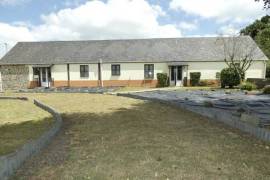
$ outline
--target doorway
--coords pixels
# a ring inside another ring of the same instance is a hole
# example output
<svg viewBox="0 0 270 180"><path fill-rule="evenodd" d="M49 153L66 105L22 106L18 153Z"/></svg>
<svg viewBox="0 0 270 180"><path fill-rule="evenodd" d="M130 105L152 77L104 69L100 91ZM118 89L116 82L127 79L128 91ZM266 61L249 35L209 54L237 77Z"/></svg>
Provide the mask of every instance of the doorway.
<svg viewBox="0 0 270 180"><path fill-rule="evenodd" d="M170 66L170 85L173 86L181 86L183 85L182 74L183 74L182 71L183 70L182 66Z"/></svg>
<svg viewBox="0 0 270 180"><path fill-rule="evenodd" d="M41 67L40 70L40 78L41 84L40 82L41 87L50 87L51 85L51 71L50 67Z"/></svg>

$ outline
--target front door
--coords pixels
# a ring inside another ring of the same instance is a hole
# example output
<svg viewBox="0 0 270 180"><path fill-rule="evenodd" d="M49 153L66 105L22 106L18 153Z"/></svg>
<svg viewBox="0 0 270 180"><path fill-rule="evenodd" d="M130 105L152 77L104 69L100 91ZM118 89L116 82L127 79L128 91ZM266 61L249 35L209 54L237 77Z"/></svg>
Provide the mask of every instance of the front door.
<svg viewBox="0 0 270 180"><path fill-rule="evenodd" d="M44 87L50 87L50 79L51 75L50 68L46 67L42 67L41 69L40 67L40 74L41 86Z"/></svg>
<svg viewBox="0 0 270 180"><path fill-rule="evenodd" d="M183 83L182 78L182 66L171 66L170 69L170 85L173 86L181 86L183 85L182 81Z"/></svg>

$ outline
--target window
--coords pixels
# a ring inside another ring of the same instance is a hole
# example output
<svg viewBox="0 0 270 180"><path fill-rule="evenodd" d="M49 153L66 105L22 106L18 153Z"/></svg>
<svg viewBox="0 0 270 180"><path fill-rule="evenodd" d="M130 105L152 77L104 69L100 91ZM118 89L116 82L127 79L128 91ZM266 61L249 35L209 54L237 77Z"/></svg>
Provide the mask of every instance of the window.
<svg viewBox="0 0 270 180"><path fill-rule="evenodd" d="M220 79L221 73L220 72L216 72L216 79Z"/></svg>
<svg viewBox="0 0 270 180"><path fill-rule="evenodd" d="M80 65L80 77L83 78L88 78L89 76L89 66L87 65Z"/></svg>
<svg viewBox="0 0 270 180"><path fill-rule="evenodd" d="M144 75L145 79L153 79L154 77L154 64L145 64L144 67Z"/></svg>
<svg viewBox="0 0 270 180"><path fill-rule="evenodd" d="M35 76L39 76L40 74L39 68L33 67L33 75Z"/></svg>
<svg viewBox="0 0 270 180"><path fill-rule="evenodd" d="M111 65L111 70L112 76L120 76L120 64L116 64L118 65L115 64L113 65Z"/></svg>

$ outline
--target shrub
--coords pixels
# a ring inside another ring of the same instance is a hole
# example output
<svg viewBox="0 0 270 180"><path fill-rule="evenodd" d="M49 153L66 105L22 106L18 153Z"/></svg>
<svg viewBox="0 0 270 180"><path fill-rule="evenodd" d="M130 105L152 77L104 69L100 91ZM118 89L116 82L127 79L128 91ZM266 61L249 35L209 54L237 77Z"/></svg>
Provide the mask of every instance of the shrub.
<svg viewBox="0 0 270 180"><path fill-rule="evenodd" d="M268 66L266 70L266 78L270 78L270 66Z"/></svg>
<svg viewBox="0 0 270 180"><path fill-rule="evenodd" d="M190 73L190 80L191 86L198 86L200 81L201 73L199 72L194 72Z"/></svg>
<svg viewBox="0 0 270 180"><path fill-rule="evenodd" d="M264 87L263 92L265 94L270 94L270 85L268 85Z"/></svg>
<svg viewBox="0 0 270 180"><path fill-rule="evenodd" d="M221 87L224 88L227 86L229 86L231 88L240 84L240 79L237 73L234 69L230 68L226 68L222 70L220 75Z"/></svg>
<svg viewBox="0 0 270 180"><path fill-rule="evenodd" d="M157 73L157 78L158 82L157 86L160 87L168 87L169 86L169 82L168 75L165 73Z"/></svg>
<svg viewBox="0 0 270 180"><path fill-rule="evenodd" d="M241 84L240 87L241 90L245 90L249 91L253 90L257 88L255 84L250 82L245 82Z"/></svg>

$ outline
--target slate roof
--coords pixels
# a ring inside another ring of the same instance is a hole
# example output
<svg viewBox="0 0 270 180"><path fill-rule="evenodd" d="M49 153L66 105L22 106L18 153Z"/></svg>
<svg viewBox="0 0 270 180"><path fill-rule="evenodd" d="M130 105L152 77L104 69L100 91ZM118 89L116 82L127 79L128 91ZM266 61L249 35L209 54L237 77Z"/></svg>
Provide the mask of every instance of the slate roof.
<svg viewBox="0 0 270 180"><path fill-rule="evenodd" d="M117 40L100 40L78 41L61 41L39 42L19 42L0 60L0 64L50 64L83 63L98 63L101 59L103 63L132 62L172 62L203 61L223 61L224 57L223 46L217 44L217 37L202 37L198 38L172 38L150 39ZM260 49L256 46L255 60L267 60L267 58ZM247 44L254 44L255 42L248 36L239 37Z"/></svg>

